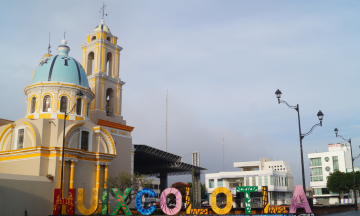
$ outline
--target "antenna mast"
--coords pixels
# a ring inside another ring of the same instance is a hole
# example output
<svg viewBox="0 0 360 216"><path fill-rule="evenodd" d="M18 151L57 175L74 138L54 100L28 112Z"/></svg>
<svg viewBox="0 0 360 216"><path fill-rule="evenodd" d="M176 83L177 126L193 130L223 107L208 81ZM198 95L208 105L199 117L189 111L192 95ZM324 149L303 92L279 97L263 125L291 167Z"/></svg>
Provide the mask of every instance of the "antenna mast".
<svg viewBox="0 0 360 216"><path fill-rule="evenodd" d="M225 169L224 156L224 138L222 139L223 149L223 169L225 173Z"/></svg>
<svg viewBox="0 0 360 216"><path fill-rule="evenodd" d="M166 102L166 121L165 136L165 150L167 153L167 128L168 114L168 91L167 89Z"/></svg>

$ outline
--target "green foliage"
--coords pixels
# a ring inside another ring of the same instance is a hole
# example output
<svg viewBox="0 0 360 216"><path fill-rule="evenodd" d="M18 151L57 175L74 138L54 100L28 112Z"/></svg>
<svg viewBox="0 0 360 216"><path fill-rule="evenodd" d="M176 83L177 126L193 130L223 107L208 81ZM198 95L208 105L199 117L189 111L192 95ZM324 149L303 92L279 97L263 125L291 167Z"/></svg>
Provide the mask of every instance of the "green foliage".
<svg viewBox="0 0 360 216"><path fill-rule="evenodd" d="M342 199L344 195L344 193L348 193L354 186L353 185L353 174L352 172L346 173L338 171L334 171L336 172L330 174L329 178L327 180L327 187L329 191L339 194ZM359 190L360 188L360 172L358 171L356 172L355 173L355 185L357 190Z"/></svg>
<svg viewBox="0 0 360 216"><path fill-rule="evenodd" d="M141 189L150 187L152 183L153 179L154 178L148 178L144 175L143 175L136 173L132 175L129 173L125 171L121 171L117 176L111 177L113 176L107 177L109 178L104 181L106 182L109 189L111 189L109 191L115 198L115 196L111 188L116 188L122 193L124 192L126 188L132 188L131 194L128 196L127 200L127 204L128 204L133 200L134 200L136 195Z"/></svg>

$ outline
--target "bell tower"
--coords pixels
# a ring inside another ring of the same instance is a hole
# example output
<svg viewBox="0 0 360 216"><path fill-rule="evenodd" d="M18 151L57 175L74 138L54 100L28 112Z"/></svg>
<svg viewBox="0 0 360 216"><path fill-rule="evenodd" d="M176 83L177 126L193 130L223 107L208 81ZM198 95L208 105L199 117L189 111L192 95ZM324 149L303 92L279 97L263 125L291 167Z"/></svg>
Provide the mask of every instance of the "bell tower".
<svg viewBox="0 0 360 216"><path fill-rule="evenodd" d="M103 19L100 24L96 27L92 33L86 36L87 40L86 43L80 46L83 50L82 59L82 64L88 78L90 88L95 95L95 99L92 101L90 119L96 124L100 118L101 119L118 123L125 124L121 113L122 99L122 87L125 83L119 77L120 55L120 51L123 49L117 43L117 37L112 34L108 26L106 26Z"/></svg>

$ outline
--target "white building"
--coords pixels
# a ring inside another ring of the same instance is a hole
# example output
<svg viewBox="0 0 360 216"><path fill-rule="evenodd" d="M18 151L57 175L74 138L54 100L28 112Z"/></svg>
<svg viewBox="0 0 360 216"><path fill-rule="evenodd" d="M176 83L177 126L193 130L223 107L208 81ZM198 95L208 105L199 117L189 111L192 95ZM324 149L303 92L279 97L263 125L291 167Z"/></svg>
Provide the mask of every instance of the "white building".
<svg viewBox="0 0 360 216"><path fill-rule="evenodd" d="M326 187L327 179L330 174L335 171L347 172L349 169L352 173L351 152L350 146L346 143L339 144L328 144L328 152L311 153L307 155L311 161L310 165L311 171L310 175L311 179L310 185L314 190L314 197L318 204L332 204L339 203L339 195L328 191Z"/></svg>
<svg viewBox="0 0 360 216"><path fill-rule="evenodd" d="M230 172L222 172L205 174L205 182L208 193L212 193L213 190L218 187L225 187L231 190L234 198L233 201L233 207L243 207L243 193L236 193L236 186L259 186L259 192L261 192L261 186L268 186L269 195L268 195L270 204L272 205L291 204L292 193L294 189L293 176L290 166L287 161L273 161L269 158L263 158L259 161L239 162L234 162L234 167L240 168L240 171ZM261 203L261 193L258 194L251 195L253 200L252 204L256 207L256 203Z"/></svg>

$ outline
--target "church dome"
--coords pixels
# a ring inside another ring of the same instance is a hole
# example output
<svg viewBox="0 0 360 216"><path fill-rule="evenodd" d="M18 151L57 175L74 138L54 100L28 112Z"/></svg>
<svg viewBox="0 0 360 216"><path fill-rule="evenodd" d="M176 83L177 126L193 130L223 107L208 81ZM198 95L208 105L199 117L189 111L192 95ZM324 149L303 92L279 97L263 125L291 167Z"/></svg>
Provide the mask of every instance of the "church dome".
<svg viewBox="0 0 360 216"><path fill-rule="evenodd" d="M102 30L103 31L105 31L111 34L111 32L108 26L106 25L105 24L103 19L99 25L95 27L94 32Z"/></svg>
<svg viewBox="0 0 360 216"><path fill-rule="evenodd" d="M40 82L56 82L73 83L77 85L89 88L89 86L86 74L83 68L80 63L76 61L73 57L67 56L70 49L66 44L66 40L62 40L62 44L58 48L58 54L53 56L45 57L45 55L43 59L39 65L34 75L32 80L32 84Z"/></svg>

